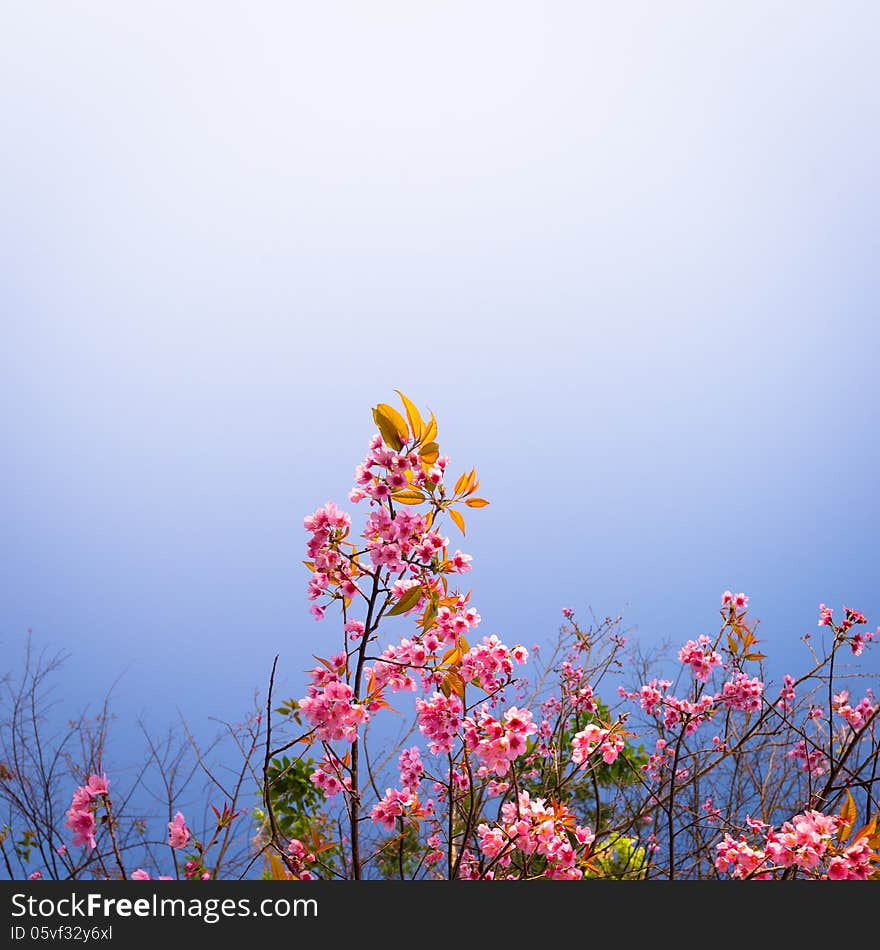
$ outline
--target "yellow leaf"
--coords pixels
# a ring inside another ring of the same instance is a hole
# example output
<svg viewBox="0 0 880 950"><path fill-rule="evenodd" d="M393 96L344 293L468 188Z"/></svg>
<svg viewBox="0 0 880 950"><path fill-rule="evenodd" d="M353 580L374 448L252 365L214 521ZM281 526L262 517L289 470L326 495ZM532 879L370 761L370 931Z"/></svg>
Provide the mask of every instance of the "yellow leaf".
<svg viewBox="0 0 880 950"><path fill-rule="evenodd" d="M857 816L857 807L850 791L847 789L845 800L840 813L841 827L838 833L839 840L843 843L848 839Z"/></svg>
<svg viewBox="0 0 880 950"><path fill-rule="evenodd" d="M874 824L873 820L862 827L852 835L853 844L857 842L862 838L867 838L869 841L874 832L874 828L871 826Z"/></svg>
<svg viewBox="0 0 880 950"><path fill-rule="evenodd" d="M375 407L372 412L374 420L385 443L394 449L399 451L402 446L402 441L396 426L387 416L380 411L380 407Z"/></svg>
<svg viewBox="0 0 880 950"><path fill-rule="evenodd" d="M291 879L291 875L287 870L278 855L270 852L269 857L270 872L273 880L287 880Z"/></svg>
<svg viewBox="0 0 880 950"><path fill-rule="evenodd" d="M304 564L310 571L315 572L316 568L314 562L308 561L303 561Z"/></svg>
<svg viewBox="0 0 880 950"><path fill-rule="evenodd" d="M454 487L454 493L457 494L462 491L467 483L468 479L467 473L463 473L457 480Z"/></svg>
<svg viewBox="0 0 880 950"><path fill-rule="evenodd" d="M413 402L399 390L395 390L400 397L405 409L411 430L413 435L416 440L421 440L424 429L424 423L418 409Z"/></svg>
<svg viewBox="0 0 880 950"><path fill-rule="evenodd" d="M419 449L419 455L426 464L431 465L436 462L439 455L439 445L435 442L432 441L425 444Z"/></svg>
<svg viewBox="0 0 880 950"><path fill-rule="evenodd" d="M460 512L455 509L450 508L449 511L450 516L453 521L458 527L464 536L466 534L465 521Z"/></svg>
<svg viewBox="0 0 880 950"><path fill-rule="evenodd" d="M435 440L437 433L437 422L432 411L430 415L430 420L423 431L422 438L423 443L429 443Z"/></svg>
<svg viewBox="0 0 880 950"><path fill-rule="evenodd" d="M422 492L414 489L405 489L391 494L392 499L406 505L415 505L420 504L426 499Z"/></svg>
<svg viewBox="0 0 880 950"><path fill-rule="evenodd" d="M462 701L464 700L465 687L465 683L462 677L455 671L450 671L445 677L443 682L448 684L449 688L457 694Z"/></svg>
<svg viewBox="0 0 880 950"><path fill-rule="evenodd" d="M377 406L378 411L392 422L402 443L409 440L409 432L406 421L400 413L391 405L382 403Z"/></svg>
<svg viewBox="0 0 880 950"><path fill-rule="evenodd" d="M422 628L425 632L431 627L438 613L438 606L435 598L432 598L431 602L429 603L424 612L422 620Z"/></svg>
<svg viewBox="0 0 880 950"><path fill-rule="evenodd" d="M470 498L465 501L466 505L471 508L482 508L487 506L490 504L488 500L481 498Z"/></svg>

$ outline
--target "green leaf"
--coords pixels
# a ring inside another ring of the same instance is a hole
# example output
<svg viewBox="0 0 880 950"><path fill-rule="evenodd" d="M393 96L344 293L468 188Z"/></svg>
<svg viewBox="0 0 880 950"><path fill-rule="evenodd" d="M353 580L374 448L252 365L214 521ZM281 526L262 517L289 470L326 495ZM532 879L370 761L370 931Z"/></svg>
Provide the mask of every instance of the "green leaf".
<svg viewBox="0 0 880 950"><path fill-rule="evenodd" d="M422 590L420 586L415 586L406 591L400 599L387 613L388 617L403 614L415 607L422 595Z"/></svg>

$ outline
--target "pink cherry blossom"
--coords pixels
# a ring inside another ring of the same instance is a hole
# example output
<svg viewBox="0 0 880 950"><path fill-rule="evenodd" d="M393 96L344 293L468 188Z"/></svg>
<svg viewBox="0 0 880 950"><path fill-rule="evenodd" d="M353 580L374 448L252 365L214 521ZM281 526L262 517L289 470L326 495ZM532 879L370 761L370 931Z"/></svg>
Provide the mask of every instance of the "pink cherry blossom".
<svg viewBox="0 0 880 950"><path fill-rule="evenodd" d="M168 842L169 846L176 850L184 848L190 840L191 836L190 830L187 826L182 812L178 811L172 820L168 823L169 833Z"/></svg>

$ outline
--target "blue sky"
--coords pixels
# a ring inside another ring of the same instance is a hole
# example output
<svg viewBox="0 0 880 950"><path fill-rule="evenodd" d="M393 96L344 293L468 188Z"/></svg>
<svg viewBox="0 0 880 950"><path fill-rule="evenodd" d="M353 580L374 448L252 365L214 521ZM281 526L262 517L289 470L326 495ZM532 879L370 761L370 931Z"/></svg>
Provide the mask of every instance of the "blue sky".
<svg viewBox="0 0 880 950"><path fill-rule="evenodd" d="M800 635L816 626L817 602L858 607L880 622L878 557L877 242L880 79L874 42L880 23L876 4L757 3L505 4L32 4L9 6L0 16L0 101L6 146L0 155L0 436L3 460L0 638L5 655L32 626L37 642L72 651L62 692L71 706L94 700L116 680L120 730L142 712L158 727L182 710L197 724L245 710L278 651L289 694L301 693L301 669L336 636L306 613L302 517L329 498L343 502L372 430L369 408L401 389L439 416L441 445L457 467L476 465L492 506L470 517L473 592L487 632L530 644L553 635L562 605L624 615L644 644L712 632L723 588L748 591L771 657L797 657Z"/></svg>

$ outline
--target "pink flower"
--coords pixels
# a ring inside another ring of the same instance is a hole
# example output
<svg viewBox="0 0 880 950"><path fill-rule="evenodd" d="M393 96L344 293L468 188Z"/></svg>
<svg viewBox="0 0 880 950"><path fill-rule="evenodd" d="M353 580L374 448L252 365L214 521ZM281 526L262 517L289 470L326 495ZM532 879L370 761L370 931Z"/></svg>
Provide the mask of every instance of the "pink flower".
<svg viewBox="0 0 880 950"><path fill-rule="evenodd" d="M467 554L463 554L459 549L451 557L452 568L453 572L461 574L471 570L471 566L472 556Z"/></svg>
<svg viewBox="0 0 880 950"><path fill-rule="evenodd" d="M102 796L107 794L109 783L105 775L92 774L89 778L87 786L89 793L94 797Z"/></svg>
<svg viewBox="0 0 880 950"><path fill-rule="evenodd" d="M741 592L734 595L733 602L735 607L739 610L747 608L750 599L743 593Z"/></svg>
<svg viewBox="0 0 880 950"><path fill-rule="evenodd" d="M413 789L418 788L423 772L423 764L421 760L420 751L417 746L402 750L398 760L401 786Z"/></svg>
<svg viewBox="0 0 880 950"><path fill-rule="evenodd" d="M463 709L461 701L455 693L447 697L436 691L429 700L417 699L416 704L420 732L429 740L429 751L434 755L451 752L460 726Z"/></svg>
<svg viewBox="0 0 880 950"><path fill-rule="evenodd" d="M349 639L353 641L358 641L363 637L365 630L364 624L358 621L352 620L345 623L344 629L349 635Z"/></svg>
<svg viewBox="0 0 880 950"><path fill-rule="evenodd" d="M733 595L730 590L726 590L722 595L722 607L726 607L730 605L733 601Z"/></svg>
<svg viewBox="0 0 880 950"><path fill-rule="evenodd" d="M818 626L831 626L833 622L832 617L833 612L831 608L827 607L824 603L820 603L819 608L820 614L818 624Z"/></svg>
<svg viewBox="0 0 880 950"><path fill-rule="evenodd" d="M138 868L131 873L130 878L131 880L146 881L152 880L151 876L147 872L141 868Z"/></svg>
<svg viewBox="0 0 880 950"><path fill-rule="evenodd" d="M743 711L760 710L764 687L763 682L756 677L750 679L745 673L739 672L733 680L724 683L722 691L717 697L729 708Z"/></svg>
<svg viewBox="0 0 880 950"><path fill-rule="evenodd" d="M34 881L42 879L42 872L39 870L37 870L28 875L28 880Z"/></svg>
<svg viewBox="0 0 880 950"><path fill-rule="evenodd" d="M94 803L96 799L108 795L108 782L105 775L92 774L85 785L78 787L74 792L71 805L66 814L67 818L65 825L74 832L73 844L92 850L96 847L95 833L96 829L96 822L94 814Z"/></svg>
<svg viewBox="0 0 880 950"><path fill-rule="evenodd" d="M572 740L572 761L583 769L587 766L589 759L593 752L600 751L605 764L611 764L617 759L625 744L623 739L609 730L594 724L590 724L583 730L575 734Z"/></svg>
<svg viewBox="0 0 880 950"><path fill-rule="evenodd" d="M398 819L403 817L418 805L417 796L407 787L400 790L388 788L385 795L374 807L371 812L371 818L374 823L380 824L387 830L394 830Z"/></svg>
<svg viewBox="0 0 880 950"><path fill-rule="evenodd" d="M521 710L514 706L506 711L502 720L498 720L489 713L487 706L483 704L476 718L465 719L465 744L482 763L487 772L495 772L498 776L507 774L511 762L526 751L528 737L535 734L537 729L532 720L532 713L528 710Z"/></svg>
<svg viewBox="0 0 880 950"><path fill-rule="evenodd" d="M678 656L680 662L690 666L695 677L699 681L706 684L714 667L722 665L722 657L712 649L710 638L704 635L700 637L698 641L690 640L680 650Z"/></svg>
<svg viewBox="0 0 880 950"><path fill-rule="evenodd" d="M314 685L310 686L308 696L300 700L300 708L305 716L316 728L317 739L328 741L343 740L350 742L356 741L358 727L369 720L369 714L363 705L353 702L353 689L348 684L332 679L321 687Z"/></svg>
<svg viewBox="0 0 880 950"><path fill-rule="evenodd" d="M588 826L575 826L575 836L578 843L585 845L589 845L593 843L595 839L595 835Z"/></svg>
<svg viewBox="0 0 880 950"><path fill-rule="evenodd" d="M88 850L93 850L96 846L95 834L96 826L95 818L91 810L80 810L76 811L72 809L67 813L68 817L65 824L74 832L73 845L84 847Z"/></svg>
<svg viewBox="0 0 880 950"><path fill-rule="evenodd" d="M794 686L796 681L793 676L786 674L783 681L783 686L780 692L780 698L776 705L785 712L790 710L796 697Z"/></svg>
<svg viewBox="0 0 880 950"><path fill-rule="evenodd" d="M168 823L169 833L168 843L173 849L178 850L186 847L191 837L191 833L186 824L183 814L179 810L175 815L172 821Z"/></svg>

